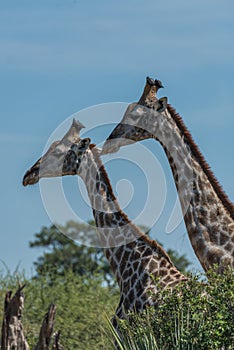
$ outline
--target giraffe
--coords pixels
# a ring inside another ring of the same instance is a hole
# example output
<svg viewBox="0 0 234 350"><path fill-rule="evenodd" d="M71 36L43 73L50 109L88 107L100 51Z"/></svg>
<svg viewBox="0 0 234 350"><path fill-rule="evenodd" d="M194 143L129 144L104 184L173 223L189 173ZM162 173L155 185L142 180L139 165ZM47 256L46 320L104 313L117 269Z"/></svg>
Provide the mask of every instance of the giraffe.
<svg viewBox="0 0 234 350"><path fill-rule="evenodd" d="M113 324L117 328L117 318L125 318L127 312L131 310L138 312L155 303L159 285L163 288L172 288L179 283L188 279L177 270L164 250L156 241L150 239L133 224L121 209L113 192L108 176L99 156L99 150L92 144L89 138L80 139L79 133L83 125L77 121L73 120L72 126L64 137L59 141L54 142L44 156L42 156L25 174L23 181L23 186L32 185L38 182L40 178L47 177L54 177L70 175L77 175L81 177L86 186L99 236L99 241L105 252L106 257L112 269L119 286L120 292L120 300L113 319Z"/></svg>
<svg viewBox="0 0 234 350"><path fill-rule="evenodd" d="M145 89L138 103L134 103L129 105L127 110L121 121L112 132L104 144L102 154L116 152L121 146L140 141L145 139L152 138L160 142L166 154L171 168L178 194L185 223L192 246L204 270L207 271L214 264L218 265L218 272L222 273L224 266L227 265L234 267L234 206L225 193L204 158L180 116L171 105L167 104L167 98L152 99L152 94L156 92L152 78L150 83L147 77ZM154 101L149 105L148 101L150 99Z"/></svg>

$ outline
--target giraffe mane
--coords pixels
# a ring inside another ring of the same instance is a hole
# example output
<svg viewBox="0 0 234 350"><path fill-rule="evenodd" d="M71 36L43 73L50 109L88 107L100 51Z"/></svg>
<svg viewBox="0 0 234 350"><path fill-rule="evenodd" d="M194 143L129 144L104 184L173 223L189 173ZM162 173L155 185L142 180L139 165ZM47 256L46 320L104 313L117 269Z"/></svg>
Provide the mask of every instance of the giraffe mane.
<svg viewBox="0 0 234 350"><path fill-rule="evenodd" d="M116 202L116 205L120 214L125 218L127 222L133 226L137 232L139 237L140 238L151 246L155 248L160 252L165 255L165 256L168 260L171 265L173 263L172 262L169 256L159 243L158 244L155 240L151 239L144 233L134 224L131 221L128 217L122 210L119 205L115 195L114 195L112 187L110 182L109 177L99 155L99 150L97 149L95 144L90 144L89 147L93 155L95 160L97 163L98 167L104 176L110 192Z"/></svg>
<svg viewBox="0 0 234 350"><path fill-rule="evenodd" d="M218 180L216 178L208 163L207 163L205 159L194 140L191 134L185 125L182 118L170 104L168 104L167 107L168 110L176 124L179 129L190 147L192 152L196 158L200 165L210 182L214 190L223 204L226 209L227 209L233 220L234 218L234 206L233 204L229 199L227 195L224 191Z"/></svg>

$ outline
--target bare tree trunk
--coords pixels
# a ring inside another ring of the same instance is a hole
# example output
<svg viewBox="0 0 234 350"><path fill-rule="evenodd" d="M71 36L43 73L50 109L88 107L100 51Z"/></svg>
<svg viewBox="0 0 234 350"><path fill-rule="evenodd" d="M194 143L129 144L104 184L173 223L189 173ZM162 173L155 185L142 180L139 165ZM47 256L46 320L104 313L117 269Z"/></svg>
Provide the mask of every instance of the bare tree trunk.
<svg viewBox="0 0 234 350"><path fill-rule="evenodd" d="M14 296L11 299L12 291L7 292L6 294L4 306L4 313L2 327L1 350L30 350L26 339L23 332L23 326L21 321L22 311L24 307L24 295L22 291L25 286L24 284L22 287L19 287ZM40 330L39 339L37 344L34 348L34 350L49 350L51 339L53 332L56 310L56 306L52 303L49 307L48 311L44 317L42 325ZM54 335L54 342L52 346L52 350L64 350L64 349L59 342L60 332L56 332Z"/></svg>
<svg viewBox="0 0 234 350"><path fill-rule="evenodd" d="M34 349L35 350L49 350L49 346L50 344L51 338L53 331L54 323L56 311L56 306L53 304L52 303L49 307L48 311L45 316L40 330L39 339L37 344Z"/></svg>
<svg viewBox="0 0 234 350"><path fill-rule="evenodd" d="M29 350L28 344L23 332L23 328L21 320L22 312L24 305L24 295L22 291L25 286L25 285L19 287L14 296L11 299L12 291L7 292L5 299L4 309L4 313L2 327L1 350Z"/></svg>

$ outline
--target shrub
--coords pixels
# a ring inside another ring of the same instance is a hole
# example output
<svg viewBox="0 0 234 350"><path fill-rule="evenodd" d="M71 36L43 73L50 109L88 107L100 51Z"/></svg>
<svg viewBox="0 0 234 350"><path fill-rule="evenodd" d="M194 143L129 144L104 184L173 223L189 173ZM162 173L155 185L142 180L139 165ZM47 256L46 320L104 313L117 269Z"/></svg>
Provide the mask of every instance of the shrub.
<svg viewBox="0 0 234 350"><path fill-rule="evenodd" d="M122 333L122 338L121 340L112 327L110 333L117 339L121 350L136 349L144 350L153 349L178 349L182 350L195 349L199 350L204 349L234 349L234 281L233 270L228 269L221 275L216 273L215 270L208 272L208 277L209 283L200 282L200 277L191 277L187 283L178 285L173 291L159 291L158 300L155 308L150 308L138 315L133 314L129 314L127 320L118 322Z"/></svg>

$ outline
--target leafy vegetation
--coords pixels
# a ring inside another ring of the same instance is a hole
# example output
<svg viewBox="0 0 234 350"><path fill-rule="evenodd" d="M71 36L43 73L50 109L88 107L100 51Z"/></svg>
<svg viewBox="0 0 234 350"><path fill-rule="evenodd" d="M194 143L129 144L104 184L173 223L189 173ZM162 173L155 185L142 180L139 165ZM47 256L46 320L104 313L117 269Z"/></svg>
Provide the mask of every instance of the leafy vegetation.
<svg viewBox="0 0 234 350"><path fill-rule="evenodd" d="M19 280L26 285L24 292L25 294L25 307L22 320L30 347L32 349L38 338L39 330L44 316L47 311L49 305L52 303L56 304L57 310L55 321L55 330L61 330L61 343L66 350L76 350L111 349L111 344L105 335L104 330L107 326L107 319L111 319L118 304L119 298L117 289L103 286L103 281L99 276L94 274L94 278L89 277L84 281L83 277L76 274L70 269L64 276L54 275L52 284L51 282L51 274L47 277L46 275L36 279L27 280L24 276L19 276L15 279L10 276L1 276L0 301L3 307L6 290L11 290L15 291ZM0 308L0 316L2 320L2 312L3 308Z"/></svg>
<svg viewBox="0 0 234 350"><path fill-rule="evenodd" d="M227 269L222 276L213 271L208 272L209 283L203 283L199 281L197 277L190 276L190 280L185 284L180 284L172 291L160 291L158 300L160 300L155 308L150 308L139 315L129 314L129 319L126 321L120 321L119 325L122 331L122 338L120 338L111 325L110 327L112 336L117 340L120 350L130 350L139 349L143 350L156 349L176 349L183 350L192 349L196 350L205 349L209 350L222 349L234 349L234 279L233 270Z"/></svg>
<svg viewBox="0 0 234 350"><path fill-rule="evenodd" d="M90 238L97 235L95 226L92 221L88 224L78 223L70 220L65 226L61 227L61 231L54 225L47 227L43 227L40 232L35 234L35 241L29 242L30 248L43 248L43 255L38 257L34 264L36 268L37 277L42 276L53 277L58 275L62 276L66 275L68 270L72 270L74 273L84 277L84 278L93 276L94 273L99 275L108 285L115 283L111 269L102 249L89 246L84 244L76 243L82 241L87 242ZM66 235L62 234L63 231Z"/></svg>
<svg viewBox="0 0 234 350"><path fill-rule="evenodd" d="M114 313L119 301L119 292L108 264L102 250L77 244L72 240L61 234L55 226L42 228L29 245L33 248L39 247L44 249L44 253L35 262L36 276L30 279L19 273L17 277L0 274L0 301L3 306L6 291L11 290L16 291L19 282L26 283L25 294L25 309L23 313L23 324L31 349L36 342L43 317L51 303L57 304L57 312L55 326L56 330L61 330L61 342L66 350L115 349L114 340L119 344L119 350L184 349L205 349L209 350L223 349L227 350L234 349L234 281L233 270L226 270L222 276L211 270L208 275L209 282L201 282L201 276L196 277L190 276L189 282L179 285L172 291L159 291L156 308L150 308L138 315L130 314L128 320L120 320L120 327L122 331L122 338L117 334L109 321ZM68 232L71 238L76 238L81 231L85 237L95 234L95 228L86 225L70 222L63 228L63 232ZM189 266L188 260L171 250L170 254L175 264L182 270ZM3 308L0 308L1 318Z"/></svg>
<svg viewBox="0 0 234 350"><path fill-rule="evenodd" d="M53 277L53 284L49 275L50 284L46 275L36 279L26 280L24 276L18 276L17 279L10 276L1 276L0 300L3 305L6 290L16 289L18 281L26 282L25 295L25 309L23 313L23 324L31 347L36 343L42 319L50 303L56 303L57 309L55 328L62 331L61 342L65 348L71 350L114 349L113 339L119 340L119 350L127 350L178 349L183 350L192 349L196 350L205 349L209 350L223 349L230 350L234 348L234 281L233 270L226 271L222 276L210 271L209 276L209 283L203 283L196 277L192 277L188 283L179 285L172 291L160 291L156 308L150 308L139 315L130 314L128 321L121 321L120 326L124 334L123 339L119 339L109 322L114 312L118 302L119 294L116 288L103 285L103 281L97 273L93 278L89 277L85 279L70 270L64 276L58 275Z"/></svg>

